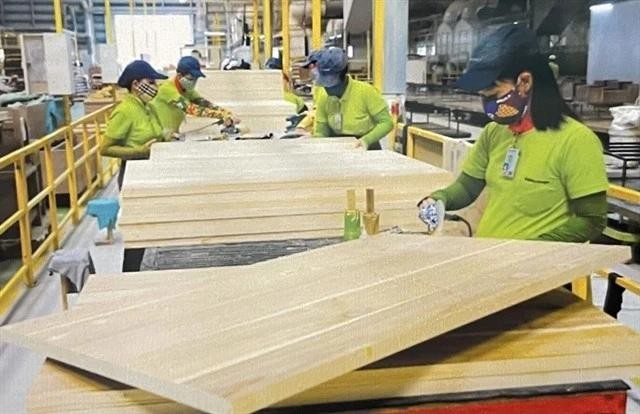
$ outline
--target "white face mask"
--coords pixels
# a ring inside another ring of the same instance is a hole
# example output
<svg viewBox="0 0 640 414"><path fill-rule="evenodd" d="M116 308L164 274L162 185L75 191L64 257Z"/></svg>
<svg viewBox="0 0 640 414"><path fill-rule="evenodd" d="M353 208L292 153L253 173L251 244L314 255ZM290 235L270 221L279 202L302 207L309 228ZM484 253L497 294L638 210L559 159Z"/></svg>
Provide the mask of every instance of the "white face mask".
<svg viewBox="0 0 640 414"><path fill-rule="evenodd" d="M150 102L157 94L158 90L156 85L148 83L146 80L141 80L134 88L137 92L141 100L146 103Z"/></svg>
<svg viewBox="0 0 640 414"><path fill-rule="evenodd" d="M189 91L194 89L196 85L197 81L197 79L190 79L185 77L181 77L179 80L180 85L186 90Z"/></svg>

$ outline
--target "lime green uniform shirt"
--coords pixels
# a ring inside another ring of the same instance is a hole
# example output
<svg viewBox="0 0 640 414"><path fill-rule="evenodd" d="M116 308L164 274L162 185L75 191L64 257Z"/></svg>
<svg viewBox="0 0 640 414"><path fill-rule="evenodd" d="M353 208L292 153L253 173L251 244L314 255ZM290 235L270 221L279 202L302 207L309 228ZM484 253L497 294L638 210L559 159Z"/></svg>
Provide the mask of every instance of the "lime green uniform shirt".
<svg viewBox="0 0 640 414"><path fill-rule="evenodd" d="M378 141L391 131L393 125L387 104L380 93L372 86L364 82L358 81L349 77L348 83L343 95L339 98L328 95L324 88L317 88L314 98L316 106L316 117L314 131L314 136L354 136L362 139L367 146Z"/></svg>
<svg viewBox="0 0 640 414"><path fill-rule="evenodd" d="M162 128L156 115L152 109L133 94L129 93L124 98L112 112L107 123L105 138L102 144L101 152L103 155L127 159L136 158L144 158L148 153L148 148L144 145L154 139L158 140L162 139Z"/></svg>
<svg viewBox="0 0 640 414"><path fill-rule="evenodd" d="M176 84L175 77L160 84L156 97L151 101L151 105L156 112L163 128L173 132L178 132L181 125L185 118L185 110L190 103L201 98L195 90L180 92Z"/></svg>
<svg viewBox="0 0 640 414"><path fill-rule="evenodd" d="M517 137L507 126L489 123L463 163L463 172L474 178L485 180L488 193L488 202L477 229L477 236L516 239L533 239L552 230L565 223L571 216L568 200L606 191L608 184L601 143L592 131L574 119L566 118L559 130L538 131L534 129ZM504 177L502 171L507 150L513 147L519 149L519 158L513 179Z"/></svg>
<svg viewBox="0 0 640 414"><path fill-rule="evenodd" d="M305 108L306 104L304 100L300 97L291 92L287 91L284 91L284 97L285 101L292 103L297 106L296 107L296 113L300 113Z"/></svg>

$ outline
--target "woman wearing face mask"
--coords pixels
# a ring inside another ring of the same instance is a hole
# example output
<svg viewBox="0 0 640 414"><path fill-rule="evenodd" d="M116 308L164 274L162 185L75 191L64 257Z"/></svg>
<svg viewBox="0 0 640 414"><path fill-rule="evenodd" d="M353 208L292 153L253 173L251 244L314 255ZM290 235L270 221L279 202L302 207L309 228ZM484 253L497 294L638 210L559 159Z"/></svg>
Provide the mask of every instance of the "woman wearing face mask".
<svg viewBox="0 0 640 414"><path fill-rule="evenodd" d="M306 116L300 121L296 127L295 132L302 135L309 135L313 133L315 121L316 98L318 86L316 85L317 75L317 60L323 49L319 49L311 52L307 58L306 61L301 64L300 67L308 70L310 74L313 85L311 89L312 101L312 108L308 111Z"/></svg>
<svg viewBox="0 0 640 414"><path fill-rule="evenodd" d="M185 118L187 110L193 105L197 106L194 115L210 117L223 119L225 126L231 126L240 121L233 117L231 112L215 105L200 96L195 89L197 79L206 77L201 70L199 61L190 55L180 58L177 68L177 76L161 84L156 97L151 103L152 107L156 110L166 136L176 137L180 127Z"/></svg>
<svg viewBox="0 0 640 414"><path fill-rule="evenodd" d="M147 159L150 151L150 143L163 138L159 120L148 104L157 94L156 80L168 78L155 71L146 61L136 60L126 67L118 80L118 85L128 89L129 93L125 96L122 102L114 109L109 118L100 151L103 156L119 158L123 159L118 178L118 186L121 187L127 160L134 159Z"/></svg>
<svg viewBox="0 0 640 414"><path fill-rule="evenodd" d="M348 67L346 53L341 48L331 47L322 51L317 58L317 69L318 73L316 81L319 86L315 96L316 108L316 118L314 130L314 135L319 137L336 136L355 136L358 140L357 146L372 150L381 148L379 141L392 130L393 125L388 106L379 92L372 86L364 82L355 80L347 75Z"/></svg>
<svg viewBox="0 0 640 414"><path fill-rule="evenodd" d="M539 53L535 34L525 28L509 25L486 37L473 52L469 69L458 81L458 87L482 95L485 112L492 121L485 128L464 162L461 174L453 184L446 188L435 192L419 203L421 207L440 199L448 210L458 210L471 204L486 186L488 190L487 205L476 232L477 236L485 237L581 242L597 239L606 224L607 203L606 196L608 185L601 143L592 131L579 122L562 99L553 75L544 57Z"/></svg>

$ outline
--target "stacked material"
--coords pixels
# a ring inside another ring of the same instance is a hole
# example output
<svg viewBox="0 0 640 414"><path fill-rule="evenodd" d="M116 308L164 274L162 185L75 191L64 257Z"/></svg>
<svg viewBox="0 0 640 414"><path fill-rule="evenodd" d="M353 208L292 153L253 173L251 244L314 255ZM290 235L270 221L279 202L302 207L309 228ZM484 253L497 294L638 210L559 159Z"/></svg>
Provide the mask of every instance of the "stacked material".
<svg viewBox="0 0 640 414"><path fill-rule="evenodd" d="M165 272L105 281L113 285L79 308L59 314L0 328L0 337L46 354L51 358L193 408L211 412L249 412L292 398L296 403L344 398L346 393L357 399L376 397L376 391L405 395L514 386L513 377L527 384L581 382L586 378L601 380L629 375L640 363L640 336L602 317L593 317L585 308L578 314L571 312L583 305L566 297L546 299L546 311L523 312L534 303L451 334L451 355L441 346L446 336L426 344L426 365L405 371L391 370L400 376L384 376L373 382L370 371L350 372L561 286L581 274L628 259L628 251L624 247L542 242L509 241L385 234L244 267ZM125 404L155 404L159 399L133 390ZM485 344L474 344L468 338L479 329L486 334L474 337ZM100 393L81 403L104 402ZM170 412L180 407L164 401L162 407ZM53 400L70 395L61 392ZM318 386L307 394L295 395ZM505 336L495 329L507 329Z"/></svg>
<svg viewBox="0 0 640 414"><path fill-rule="evenodd" d="M450 182L452 176L448 172L392 152L380 151L345 150L343 142L325 143L300 144L274 141L247 143L247 157L236 156L243 143L192 143L185 147L185 153L192 152L190 145L210 145L209 156L189 158L156 159L155 151L149 161L128 162L122 193L122 216L119 223L127 248L190 245L230 242L326 237L340 237L343 233L347 189L357 190L358 208L364 211L365 188L374 188L376 196L376 211L380 213L382 231L398 225L404 230L425 231L425 226L417 217L416 202L424 196ZM314 151L317 145L324 146L324 152Z"/></svg>
<svg viewBox="0 0 640 414"><path fill-rule="evenodd" d="M232 111L235 116L241 119L241 127L246 128L251 132L284 132L286 125L286 118L296 113L295 105L284 100L282 77L281 71L273 70L240 70L236 71L205 71L206 77L199 80L197 89L201 95L218 105ZM183 129L187 131L195 128L204 121L189 117Z"/></svg>

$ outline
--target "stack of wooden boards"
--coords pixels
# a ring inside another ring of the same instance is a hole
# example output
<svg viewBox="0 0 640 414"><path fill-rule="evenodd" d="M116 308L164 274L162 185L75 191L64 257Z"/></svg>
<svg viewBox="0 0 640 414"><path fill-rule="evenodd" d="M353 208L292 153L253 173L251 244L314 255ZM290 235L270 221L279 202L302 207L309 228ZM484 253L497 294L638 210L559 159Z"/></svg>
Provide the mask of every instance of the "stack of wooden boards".
<svg viewBox="0 0 640 414"><path fill-rule="evenodd" d="M359 209L364 210L365 188L374 188L376 196L376 211L380 213L382 230L399 225L403 230L424 231L426 226L417 218L416 202L427 194L448 184L452 179L448 172L388 151L364 151L348 145L354 140L309 139L260 142L219 142L162 144L153 147L151 160L128 162L122 193L122 214L119 224L127 248L156 247L302 238L337 237L342 236L347 189L356 189Z"/></svg>
<svg viewBox="0 0 640 414"><path fill-rule="evenodd" d="M238 70L236 71L205 71L206 78L199 79L197 89L201 95L217 105L232 111L235 116L241 119L241 127L246 128L253 133L271 132L275 133L284 132L286 125L286 118L296 113L295 105L284 100L282 72L277 70ZM183 128L186 131L192 130L204 125L205 120L189 117Z"/></svg>
<svg viewBox="0 0 640 414"><path fill-rule="evenodd" d="M97 288L86 288L89 296L81 307L64 313L0 328L1 338L39 351L57 360L191 407L210 412L249 412L289 399L285 404L294 404L442 392L619 378L631 375L640 367L640 337L558 291L425 344L403 356L385 362L383 371L352 371L467 324L536 297L592 270L628 259L628 250L623 247L385 234L244 267L162 272L97 280ZM40 395L32 404L63 404L69 396L88 396L76 404L97 404L140 412L149 408L162 412L179 411L182 407L140 391L107 393L119 385L82 380L48 366L48 378L62 388L44 400ZM393 368L399 358L408 358L415 367L405 369Z"/></svg>

